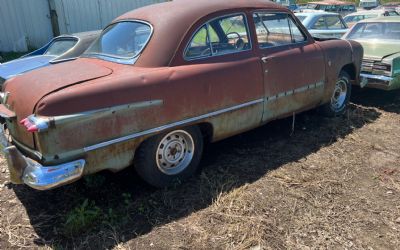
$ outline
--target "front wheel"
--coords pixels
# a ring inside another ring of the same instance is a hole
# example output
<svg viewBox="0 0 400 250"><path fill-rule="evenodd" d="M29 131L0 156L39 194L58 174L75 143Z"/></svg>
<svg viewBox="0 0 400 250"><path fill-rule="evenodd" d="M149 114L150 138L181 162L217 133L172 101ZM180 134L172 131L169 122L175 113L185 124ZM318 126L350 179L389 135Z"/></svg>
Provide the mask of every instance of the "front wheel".
<svg viewBox="0 0 400 250"><path fill-rule="evenodd" d="M196 172L200 161L203 149L203 139L200 131L198 127L189 127L187 128L175 130L158 135L155 136L143 142L136 152L134 163L134 167L141 178L151 185L157 187L167 187L177 182L181 182L188 178Z"/></svg>
<svg viewBox="0 0 400 250"><path fill-rule="evenodd" d="M350 77L347 72L343 71L342 71L339 76L334 89L332 96L330 100L330 103L323 105L321 108L323 114L330 117L339 116L344 114L348 107L349 102L351 94L351 88Z"/></svg>

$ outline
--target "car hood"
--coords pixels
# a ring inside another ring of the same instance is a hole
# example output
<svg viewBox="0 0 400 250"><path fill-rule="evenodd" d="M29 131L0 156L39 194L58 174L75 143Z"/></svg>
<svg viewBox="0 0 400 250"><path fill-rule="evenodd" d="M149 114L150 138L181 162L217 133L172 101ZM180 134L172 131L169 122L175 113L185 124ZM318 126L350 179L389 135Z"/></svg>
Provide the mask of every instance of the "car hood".
<svg viewBox="0 0 400 250"><path fill-rule="evenodd" d="M35 56L18 59L5 63L0 65L0 77L4 79L8 79L12 77L32 70L46 66L50 64L49 62L55 58L55 56L43 55L39 55L41 56Z"/></svg>
<svg viewBox="0 0 400 250"><path fill-rule="evenodd" d="M396 53L400 53L400 42L395 40L384 40L380 41L376 40L363 40L359 39L361 40L355 40L361 44L364 50L364 57L367 58L372 58L378 60L383 60L384 58Z"/></svg>
<svg viewBox="0 0 400 250"><path fill-rule="evenodd" d="M106 76L111 74L112 70L104 66L96 60L82 58L77 60L54 65L50 67L44 67L10 79L6 82L3 90L8 93L7 105L9 109L15 112L18 121L34 113L36 108L36 104L44 97L50 94L70 86ZM18 127L15 135L13 135L15 138L27 146L32 148L34 145L32 135L27 133L21 125L17 125Z"/></svg>

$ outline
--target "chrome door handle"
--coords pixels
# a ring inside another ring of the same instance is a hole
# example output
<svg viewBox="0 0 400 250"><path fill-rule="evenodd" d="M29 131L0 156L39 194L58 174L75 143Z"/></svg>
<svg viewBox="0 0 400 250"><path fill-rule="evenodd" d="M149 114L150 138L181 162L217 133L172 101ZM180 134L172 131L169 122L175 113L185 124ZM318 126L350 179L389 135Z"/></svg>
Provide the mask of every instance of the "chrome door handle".
<svg viewBox="0 0 400 250"><path fill-rule="evenodd" d="M272 59L274 58L272 57L263 57L260 59L264 62L262 63L266 63Z"/></svg>

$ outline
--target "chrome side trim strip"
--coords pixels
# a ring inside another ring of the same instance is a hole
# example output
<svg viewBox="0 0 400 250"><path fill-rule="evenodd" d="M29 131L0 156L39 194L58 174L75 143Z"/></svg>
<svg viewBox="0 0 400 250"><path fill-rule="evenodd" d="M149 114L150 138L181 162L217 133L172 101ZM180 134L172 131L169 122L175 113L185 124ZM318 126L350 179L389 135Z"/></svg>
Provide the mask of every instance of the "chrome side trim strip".
<svg viewBox="0 0 400 250"><path fill-rule="evenodd" d="M135 109L139 109L146 108L154 106L158 106L163 105L164 101L162 100L148 100L150 101L145 101L127 104L111 107L94 110L87 111L80 113L73 114L61 116L55 116L51 118L55 124L56 126L67 122L71 122L73 120L78 120L88 116L97 115L104 113L112 113L117 112L122 110Z"/></svg>
<svg viewBox="0 0 400 250"><path fill-rule="evenodd" d="M303 86L296 89L290 90L286 92L282 92L277 94L278 95L270 96L265 98L266 102L269 102L274 101L283 97L285 97L293 95L299 93L304 92L311 89L318 88L324 86L324 81L320 81L316 83Z"/></svg>
<svg viewBox="0 0 400 250"><path fill-rule="evenodd" d="M179 126L204 119L215 116L232 111L233 111L260 103L264 102L264 99L258 99L249 102L234 106L216 111L199 116L172 123L158 127L143 131L118 138L90 146L84 148L84 151L87 152L91 151L108 146L114 144L137 138L142 136L155 133L178 126Z"/></svg>

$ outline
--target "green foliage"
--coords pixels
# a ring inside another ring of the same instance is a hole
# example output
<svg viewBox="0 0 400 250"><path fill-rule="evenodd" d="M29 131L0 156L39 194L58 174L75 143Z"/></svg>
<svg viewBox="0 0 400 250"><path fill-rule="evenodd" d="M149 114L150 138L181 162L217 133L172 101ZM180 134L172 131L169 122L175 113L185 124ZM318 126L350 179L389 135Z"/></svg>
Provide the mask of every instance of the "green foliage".
<svg viewBox="0 0 400 250"><path fill-rule="evenodd" d="M87 187L93 189L101 186L105 183L106 179L106 177L100 174L92 174L94 175L89 175L84 177L84 182Z"/></svg>
<svg viewBox="0 0 400 250"><path fill-rule="evenodd" d="M91 228L100 217L103 214L99 207L97 207L93 201L89 202L86 198L83 203L68 213L66 217L67 218L64 227L65 232L74 235L78 233L82 232Z"/></svg>

